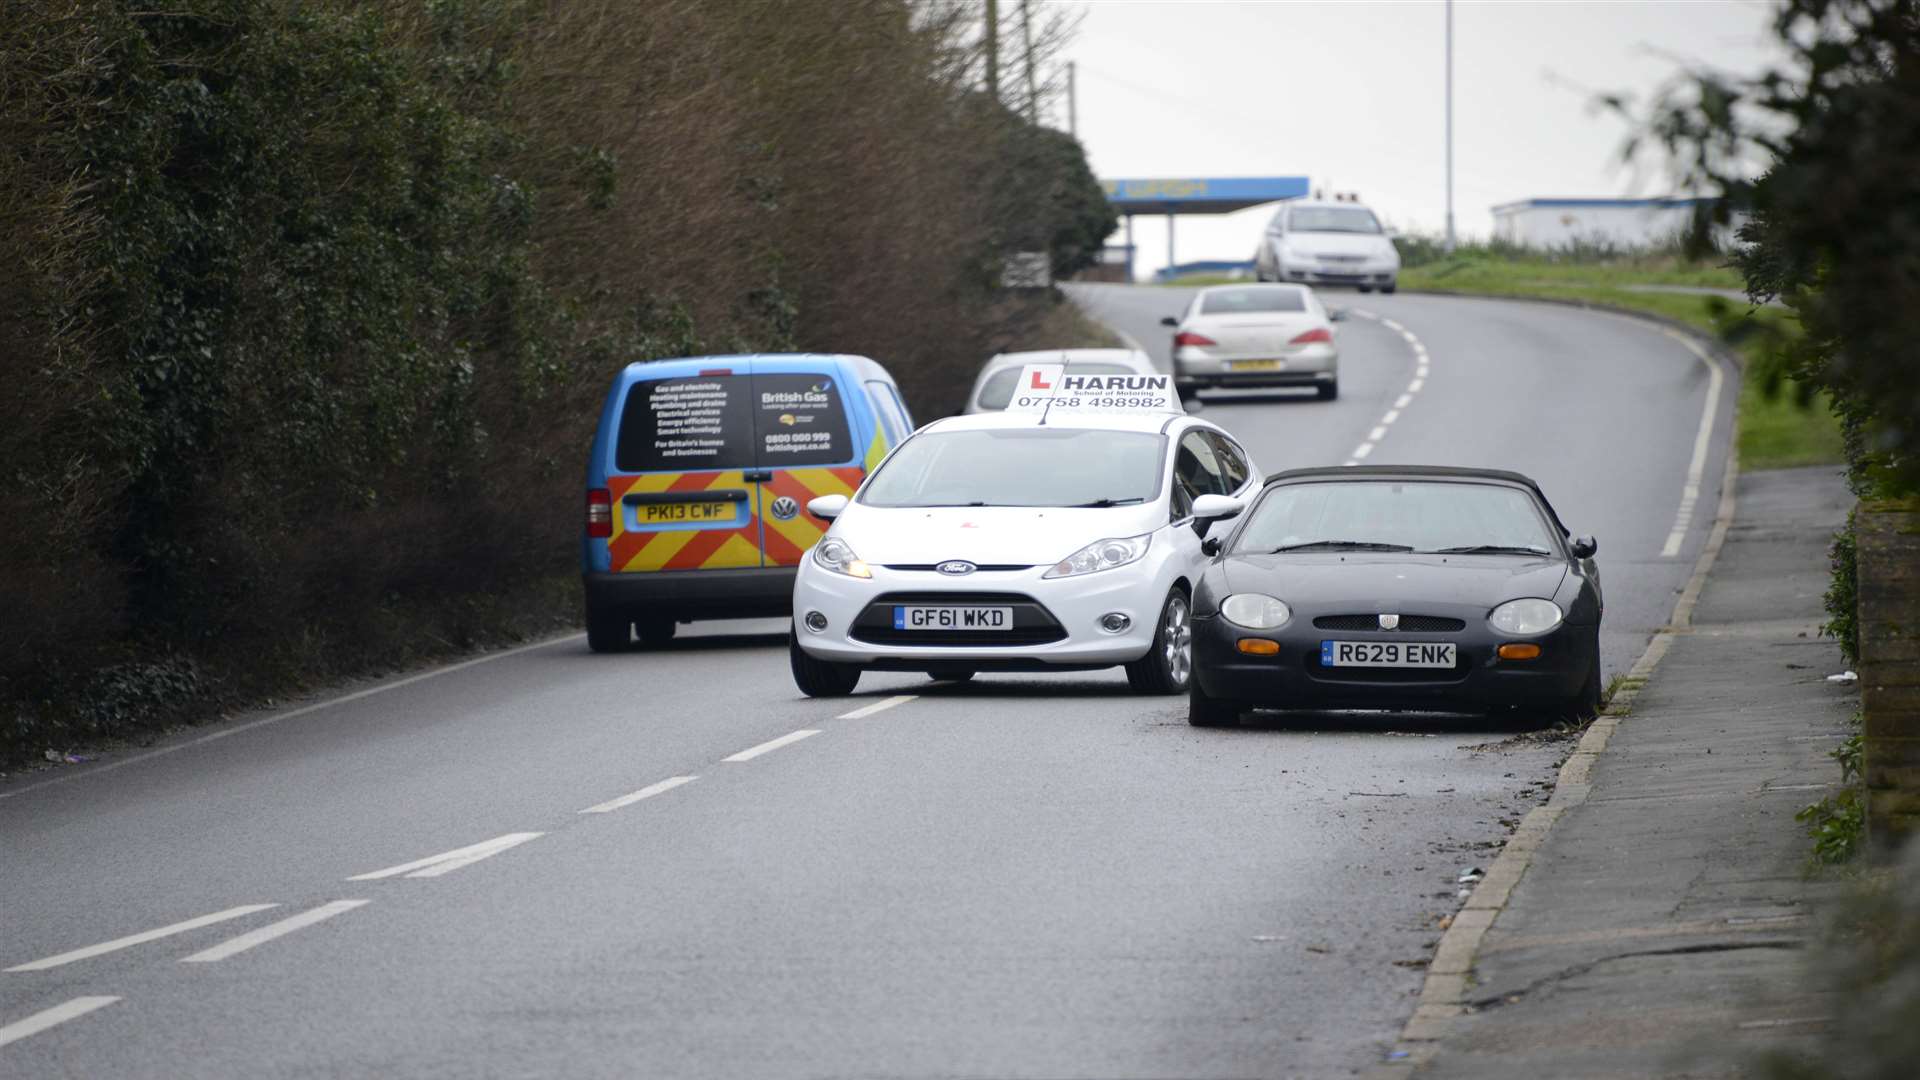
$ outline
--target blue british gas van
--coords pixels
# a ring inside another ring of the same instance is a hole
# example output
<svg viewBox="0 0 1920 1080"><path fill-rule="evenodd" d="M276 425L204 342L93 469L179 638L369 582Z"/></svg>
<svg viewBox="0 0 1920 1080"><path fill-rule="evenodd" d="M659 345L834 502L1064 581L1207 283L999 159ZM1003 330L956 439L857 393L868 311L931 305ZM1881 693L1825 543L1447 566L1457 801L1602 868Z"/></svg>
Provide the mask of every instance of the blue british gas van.
<svg viewBox="0 0 1920 1080"><path fill-rule="evenodd" d="M650 647L670 641L678 623L706 619L787 616L798 565L828 526L805 511L806 502L819 495L852 494L872 467L912 432L913 423L892 376L874 360L852 355L765 354L703 357L629 364L616 376L605 401L586 472L584 527L581 552L589 646L598 653L625 650L634 636Z"/></svg>

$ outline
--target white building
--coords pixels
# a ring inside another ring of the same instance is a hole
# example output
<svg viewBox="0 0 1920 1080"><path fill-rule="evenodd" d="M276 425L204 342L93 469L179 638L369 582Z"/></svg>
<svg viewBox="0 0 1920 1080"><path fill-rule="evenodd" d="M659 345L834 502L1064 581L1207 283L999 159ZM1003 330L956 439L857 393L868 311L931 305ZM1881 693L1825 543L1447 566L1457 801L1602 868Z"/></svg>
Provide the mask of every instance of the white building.
<svg viewBox="0 0 1920 1080"><path fill-rule="evenodd" d="M1654 198L1626 199L1580 198L1534 198L1493 206L1494 238L1528 248L1553 249L1585 244L1634 249L1662 246L1689 229L1696 206L1714 201L1707 198Z"/></svg>

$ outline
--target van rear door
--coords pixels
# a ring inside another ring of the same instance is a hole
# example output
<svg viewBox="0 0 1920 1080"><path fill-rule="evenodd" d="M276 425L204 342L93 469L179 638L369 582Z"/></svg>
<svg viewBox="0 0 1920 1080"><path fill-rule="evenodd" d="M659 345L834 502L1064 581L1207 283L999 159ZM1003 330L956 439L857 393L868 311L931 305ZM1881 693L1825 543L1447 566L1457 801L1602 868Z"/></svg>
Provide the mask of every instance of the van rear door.
<svg viewBox="0 0 1920 1080"><path fill-rule="evenodd" d="M620 416L607 483L613 505L612 535L608 542L610 571L641 572L762 567L760 470L756 469L755 401L752 363L742 360L710 368L664 371L660 377L636 381L630 386Z"/></svg>
<svg viewBox="0 0 1920 1080"><path fill-rule="evenodd" d="M803 555L823 536L828 524L806 513L806 504L816 496L854 493L869 467L883 456L889 447L859 382L834 364L817 358L764 358L757 359L754 376L757 465L763 478L760 491L763 548L766 566L798 566Z"/></svg>

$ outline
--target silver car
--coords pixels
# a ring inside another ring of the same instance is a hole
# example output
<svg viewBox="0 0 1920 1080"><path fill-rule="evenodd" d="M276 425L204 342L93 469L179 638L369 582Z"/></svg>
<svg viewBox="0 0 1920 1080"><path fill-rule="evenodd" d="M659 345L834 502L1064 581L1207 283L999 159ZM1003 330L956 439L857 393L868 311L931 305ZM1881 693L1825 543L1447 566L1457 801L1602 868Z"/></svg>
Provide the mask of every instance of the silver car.
<svg viewBox="0 0 1920 1080"><path fill-rule="evenodd" d="M1174 383L1183 400L1190 400L1203 388L1313 387L1323 401L1338 396L1338 350L1333 323L1339 316L1328 311L1310 288L1281 284L1250 284L1200 289L1182 316L1163 318L1162 324L1176 328L1172 350Z"/></svg>
<svg viewBox="0 0 1920 1080"><path fill-rule="evenodd" d="M1284 204L1270 221L1255 257L1257 279L1264 281L1355 286L1362 293L1378 289L1383 293L1394 293L1401 263L1397 250L1372 211L1354 201L1314 202Z"/></svg>
<svg viewBox="0 0 1920 1080"><path fill-rule="evenodd" d="M969 414L1005 410L1015 394L1018 373L1028 364L1066 364L1073 373L1094 375L1161 374L1147 354L1136 350L1117 348L1079 348L1063 350L1030 351L996 354L983 366L975 381L964 412Z"/></svg>

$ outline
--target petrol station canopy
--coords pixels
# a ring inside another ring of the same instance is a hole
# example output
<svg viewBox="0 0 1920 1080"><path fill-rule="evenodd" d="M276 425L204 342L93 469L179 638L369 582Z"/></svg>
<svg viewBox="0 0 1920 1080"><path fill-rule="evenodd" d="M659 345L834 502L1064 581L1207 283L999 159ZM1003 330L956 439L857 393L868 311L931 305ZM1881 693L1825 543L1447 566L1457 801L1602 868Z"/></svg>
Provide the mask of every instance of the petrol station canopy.
<svg viewBox="0 0 1920 1080"><path fill-rule="evenodd" d="M1102 180L1102 185L1114 210L1124 216L1143 214L1216 214L1229 213L1266 203L1304 197L1310 192L1309 178L1303 176L1252 178L1179 178Z"/></svg>

